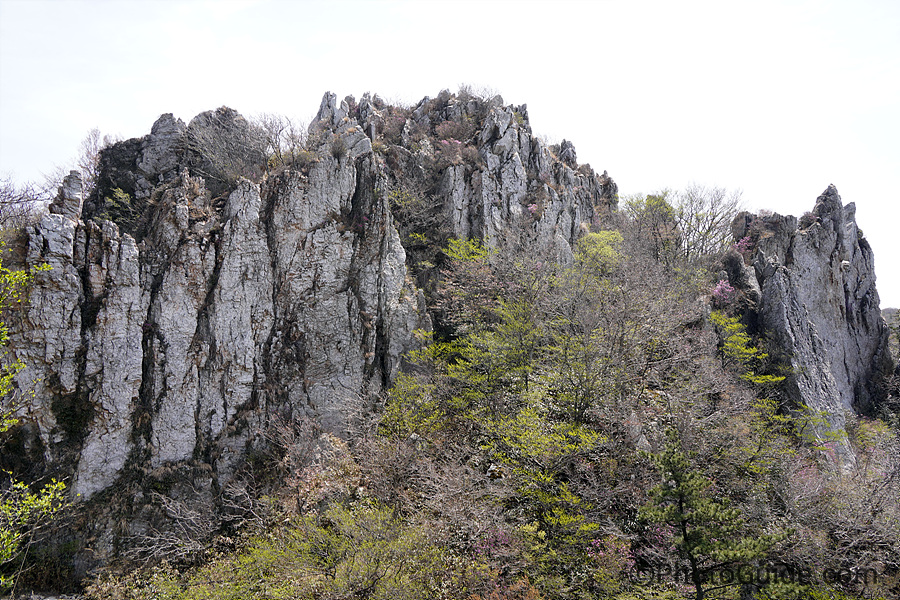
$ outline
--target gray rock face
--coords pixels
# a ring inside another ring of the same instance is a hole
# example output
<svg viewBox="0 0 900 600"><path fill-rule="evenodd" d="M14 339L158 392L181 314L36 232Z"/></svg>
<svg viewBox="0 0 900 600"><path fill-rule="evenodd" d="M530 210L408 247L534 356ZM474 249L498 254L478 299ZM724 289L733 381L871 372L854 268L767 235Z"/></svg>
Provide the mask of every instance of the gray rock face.
<svg viewBox="0 0 900 600"><path fill-rule="evenodd" d="M423 294L410 274L388 191L416 185L457 237L478 236L495 245L508 236L525 235L565 255L585 224L595 222L615 205L615 183L574 164L574 149L567 143L562 160L531 135L525 107L503 107L499 101L461 100L444 93L436 100L425 100L405 117L407 144L390 147L391 156L373 150L373 139L393 116L378 98L340 101L326 93L311 131L310 160L254 182L242 178L227 196L214 197L198 173L213 163L189 153L192 131L213 119L217 127L248 123L228 108L203 114L188 125L164 114L145 138L123 142L103 152L100 184L81 218L80 182L68 177L53 211L29 232L27 264L49 263L53 269L37 274L29 301L12 332L12 352L29 366L17 376L19 388L35 390L35 402L19 415L34 431L48 472L70 477L72 492L95 504L119 507L94 521L92 561L109 558L119 540L141 530L150 490L193 490L209 500L232 480L250 453L264 446L266 430L277 421L309 417L323 430L345 436L400 370L402 354L417 345L414 330L431 328ZM468 139L440 144L430 132L453 120ZM125 515L129 523L123 531L117 524ZM115 204L105 195L116 189Z"/></svg>
<svg viewBox="0 0 900 600"><path fill-rule="evenodd" d="M59 397L82 403L88 417L82 432L68 432L80 438L73 490L87 499L111 485L122 473L130 456L151 469L194 458L198 452L221 454L211 464L215 471L229 473L241 456L231 456L222 448L238 421L243 421L242 443L252 443L253 431L261 431L274 410L297 411L319 420L327 430L342 432L367 398L397 373L400 351L411 344L413 328L429 327L416 290L406 278L404 251L393 228L389 210L359 185L371 184L371 155L344 164L325 158L304 175L288 172L266 186L264 202L258 186L244 180L229 196L220 214L209 213L201 183L185 174L180 185L165 190L150 234L139 246L110 221L80 223L51 213L31 235L32 263L47 261L54 269L38 276L25 318L27 326L15 344L16 352L30 367L19 376L23 388L32 380L40 381L37 397L50 402L34 407L46 448L66 441L67 425L60 422ZM350 211L355 200L372 223L360 231L346 231L335 215Z"/></svg>
<svg viewBox="0 0 900 600"><path fill-rule="evenodd" d="M855 204L843 205L836 189L831 185L816 201L815 208L801 219L773 215L758 217L742 214L734 221L733 232L737 240L749 235L758 237L753 265L759 297L758 307L760 328L769 335L792 369L786 385L797 406L804 405L825 416L827 423L818 428L817 434L823 442L844 431L846 413L871 411L884 377L889 373L892 363L887 347L888 331L880 313L872 251L855 222ZM844 460L853 460L846 440L837 440L836 445Z"/></svg>
<svg viewBox="0 0 900 600"><path fill-rule="evenodd" d="M63 215L76 220L80 218L83 204L82 181L80 172L73 170L64 178L57 197L51 204L49 208L49 213Z"/></svg>
<svg viewBox="0 0 900 600"><path fill-rule="evenodd" d="M587 226L601 222L616 208L617 188L607 174L597 175L586 165L577 167L574 145L565 141L558 147L550 147L531 133L526 106L504 106L499 96L486 103L465 102L444 92L435 99L425 99L413 110L404 130L438 128L441 123L483 121L481 128L469 140L443 139L433 148L422 144L412 157L413 164L421 164L429 160L449 161L450 165L443 170L433 195L434 201L442 205L452 234L459 238L474 237L482 239L487 246L495 247L513 230L537 247L555 249L561 257L571 256L570 247ZM475 161L465 159L465 144L478 154ZM461 142L464 149L459 153L453 146ZM404 145L417 148L411 140Z"/></svg>

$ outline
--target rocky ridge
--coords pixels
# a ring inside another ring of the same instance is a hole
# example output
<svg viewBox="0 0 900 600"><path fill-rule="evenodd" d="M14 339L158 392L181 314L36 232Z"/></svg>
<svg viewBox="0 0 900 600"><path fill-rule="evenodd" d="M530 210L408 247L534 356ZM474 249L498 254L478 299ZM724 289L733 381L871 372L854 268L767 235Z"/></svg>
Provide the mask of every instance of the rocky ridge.
<svg viewBox="0 0 900 600"><path fill-rule="evenodd" d="M611 222L616 206L616 183L579 163L572 143L549 146L531 133L526 107L443 92L405 111L386 105L376 96L342 100L326 93L304 149L290 165L266 165L249 122L227 107L199 115L187 125L170 115L160 116L148 136L119 143L103 152L97 191L83 199L77 172L68 176L48 214L28 232L24 264L50 263L52 270L38 273L29 302L13 322L11 349L29 366L17 377L21 389L35 389L35 402L21 415L16 452L33 464L33 479L45 475L67 477L72 491L88 502L81 525L86 541L77 561L84 569L110 559L163 522L168 499L187 501L223 521L236 502L230 495L269 442L267 432L284 424L312 423L322 432L349 437L402 367L403 353L417 345L417 330L435 326L423 292L439 273L440 249L449 238L479 238L489 247L526 247L571 261L573 244L587 229ZM833 442L844 461L853 460L849 445L834 434L844 430L846 413L871 411L890 361L886 329L879 315L872 252L855 223L853 204L845 206L831 186L804 218L742 214L733 223L735 240L750 239L752 248L728 275L745 292L752 328L769 336L790 372L785 388L796 406L805 405L827 417L815 430L821 441Z"/></svg>
<svg viewBox="0 0 900 600"><path fill-rule="evenodd" d="M616 189L611 179L578 165L570 142L551 149L531 134L526 107L504 106L501 99L459 98L444 92L401 115L368 94L358 102L326 94L310 132L309 151L303 161L265 176L240 171L227 194L211 187L216 163L194 144L205 126L245 135L243 118L227 108L202 114L187 124L163 114L146 137L119 143L103 152L97 192L85 200L77 173L68 176L52 209L28 234L26 265L50 263L52 270L37 274L28 306L20 312L12 334L13 354L29 366L17 376L21 389L35 389L35 402L21 416L19 443L36 465L34 474L67 477L73 492L97 507L83 523L90 541L79 553L85 566L110 559L125 540L139 535L162 515L157 496L190 498L193 503L220 510L227 487L266 442L265 431L275 424L308 419L323 431L346 436L398 373L404 352L416 345L415 331L432 327L420 285L428 279L429 267L410 264L423 227L440 222L444 237L481 237L489 247L524 237L567 259L580 232L614 210ZM398 205L416 204L415 218L397 221Z"/></svg>

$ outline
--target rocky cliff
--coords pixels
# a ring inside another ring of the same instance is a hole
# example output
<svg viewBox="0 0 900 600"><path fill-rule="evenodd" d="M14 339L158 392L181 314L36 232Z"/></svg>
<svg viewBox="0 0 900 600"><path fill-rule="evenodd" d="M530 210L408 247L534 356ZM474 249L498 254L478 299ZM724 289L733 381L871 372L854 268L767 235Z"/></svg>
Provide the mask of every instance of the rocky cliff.
<svg viewBox="0 0 900 600"><path fill-rule="evenodd" d="M199 505L221 508L223 491L266 442L266 431L275 423L309 419L326 431L346 436L399 371L403 353L416 344L415 330L432 327L421 289L436 272L440 243L450 237L481 237L490 247L525 238L566 259L581 229L608 216L615 204L615 183L578 163L571 143L549 147L531 134L526 107L503 106L502 100L458 97L445 92L403 112L366 95L358 102L325 94L305 149L292 163L273 168L248 140L250 125L233 110L221 109L200 115L188 124L163 114L146 137L121 142L103 152L97 191L83 199L77 173L70 174L49 214L27 232L26 265L48 263L53 269L37 274L27 307L19 312L12 336L14 354L29 366L17 376L21 389L35 389L34 403L22 412L16 452L29 454L36 473L68 477L72 491L99 507L83 525L90 533L81 555L89 563L108 559L123 540L142 533L159 512L158 495L190 497Z"/></svg>
<svg viewBox="0 0 900 600"><path fill-rule="evenodd" d="M53 269L37 273L28 303L12 317L11 349L28 367L17 376L18 387L36 391L3 458L15 456L31 478L52 475L65 478L84 501L77 562L83 568L109 559L161 528L172 501L185 501L211 517L205 521L213 530L241 503L232 494L271 442L271 430L302 423L337 436L351 436L402 368L404 353L417 345L416 330L440 326L441 314L425 303L450 238L479 237L488 247L529 248L570 262L574 243L585 230L610 222L616 207L616 183L579 163L571 142L549 146L532 134L526 107L444 92L407 109L388 106L375 96L341 101L326 93L303 147L291 148L290 159L272 160L255 126L227 107L204 113L186 124L170 115L161 116L148 135L104 149L96 189L85 199L77 172L68 176L48 214L26 232L20 258L23 265L49 264ZM749 251L729 269L732 283L745 290L752 329L765 336L790 371L785 388L795 406L806 405L826 418L812 426L820 440L832 442L845 462L853 460L849 445L841 437L847 411L870 412L891 363L875 285L872 252L855 223L853 204L845 206L832 186L804 218L740 214L732 231Z"/></svg>
<svg viewBox="0 0 900 600"><path fill-rule="evenodd" d="M736 278L754 300L755 327L769 337L773 348L788 368L785 389L795 407L805 406L825 420L812 426L820 442L832 443L844 462L853 462L853 456L844 434L847 414L873 412L876 399L884 396L883 386L892 366L888 345L888 330L881 316L875 277L873 252L856 223L854 203L843 205L836 188L830 185L817 200L813 210L800 218L775 214L757 215L743 213L736 218L732 227L735 240L746 240L752 249L746 254L750 265Z"/></svg>

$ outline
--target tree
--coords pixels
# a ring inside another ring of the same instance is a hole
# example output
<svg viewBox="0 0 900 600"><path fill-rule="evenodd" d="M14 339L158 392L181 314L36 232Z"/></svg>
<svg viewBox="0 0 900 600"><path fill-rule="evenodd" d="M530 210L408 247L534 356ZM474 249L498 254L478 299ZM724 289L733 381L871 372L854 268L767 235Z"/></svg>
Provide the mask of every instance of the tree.
<svg viewBox="0 0 900 600"><path fill-rule="evenodd" d="M94 126L80 143L77 165L81 173L84 197L88 196L97 183L100 172L100 152L120 140L116 136L102 135L99 129Z"/></svg>
<svg viewBox="0 0 900 600"><path fill-rule="evenodd" d="M731 508L726 499L711 495L712 482L692 466L677 429L670 427L666 432L667 441L663 450L650 458L663 480L650 490L651 501L641 509L641 518L650 523L665 524L674 528L675 534L674 545L680 559L687 562L690 579L695 591L695 600L703 600L710 588L706 587L711 574L721 568L761 557L776 543L785 538L786 534L751 536L747 534L739 509ZM735 584L729 581L726 586Z"/></svg>
<svg viewBox="0 0 900 600"><path fill-rule="evenodd" d="M36 492L31 491L32 486L14 479L13 474L6 472L7 481L0 485L0 567L5 571L11 568L13 573L20 571L22 563L14 564L21 555L24 559L24 551L41 525L49 521L63 505L65 485L55 480L44 485ZM21 396L15 393L13 379L26 365L20 360L10 362L4 360L0 370L0 435L18 424L14 413L21 402ZM2 265L2 257L0 257L0 311L20 302L23 289L30 281L36 271L49 269L48 265L39 266L29 271L12 271ZM0 320L0 360L7 356L8 329L5 323ZM14 587L16 578L0 571L0 592Z"/></svg>
<svg viewBox="0 0 900 600"><path fill-rule="evenodd" d="M658 193L645 196L636 196L625 199L623 207L629 223L628 231L632 240L642 245L654 260L668 267L674 267L678 254L680 244L677 212L669 200L671 193L668 189Z"/></svg>
<svg viewBox="0 0 900 600"><path fill-rule="evenodd" d="M32 221L37 213L41 204L53 199L48 186L41 187L32 183L17 184L8 176L0 180L0 232L20 227Z"/></svg>
<svg viewBox="0 0 900 600"><path fill-rule="evenodd" d="M710 315L710 320L720 333L722 340L721 350L727 363L742 371L740 378L748 382L761 387L773 387L783 382L786 376L761 373L772 368L769 359L769 355L752 345L752 341L744 326L737 317L729 317L720 311L713 311Z"/></svg>
<svg viewBox="0 0 900 600"><path fill-rule="evenodd" d="M707 187L693 183L675 196L675 217L680 235L681 251L685 261L695 262L706 257L716 256L727 249L731 242L731 224L734 218L743 208L740 191L728 192L725 188Z"/></svg>
<svg viewBox="0 0 900 600"><path fill-rule="evenodd" d="M701 263L703 259L716 256L728 248L731 238L730 226L735 216L742 208L741 191L729 192L723 188L709 188L693 183L681 193L666 190L645 196L639 195L625 199L623 207L629 222L628 230L634 239L641 242L654 259L668 267Z"/></svg>

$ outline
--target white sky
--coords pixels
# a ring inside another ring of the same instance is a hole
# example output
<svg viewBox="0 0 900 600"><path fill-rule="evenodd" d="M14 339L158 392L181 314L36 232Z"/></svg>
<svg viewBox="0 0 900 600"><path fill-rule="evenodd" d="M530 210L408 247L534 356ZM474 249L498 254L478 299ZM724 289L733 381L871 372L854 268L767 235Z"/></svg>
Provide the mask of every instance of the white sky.
<svg viewBox="0 0 900 600"><path fill-rule="evenodd" d="M500 92L507 103L527 103L533 130L554 140L573 140L580 161L609 172L623 194L682 188L692 182L741 190L749 207L799 215L810 209L829 183L835 183L845 203L856 202L858 222L874 248L882 306L900 306L900 270L894 262L900 251L900 145L900 2L893 0L707 2L687 1L402 1L152 1L0 0L0 171L21 180L37 179L57 165L71 166L81 140L92 127L126 138L145 135L160 113L171 112L186 121L201 111L228 105L248 115L269 111L309 120L326 90L359 98L366 90L406 104L467 84Z"/></svg>

